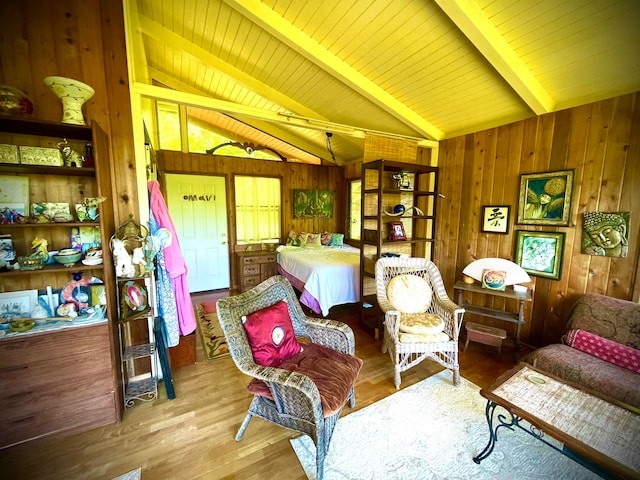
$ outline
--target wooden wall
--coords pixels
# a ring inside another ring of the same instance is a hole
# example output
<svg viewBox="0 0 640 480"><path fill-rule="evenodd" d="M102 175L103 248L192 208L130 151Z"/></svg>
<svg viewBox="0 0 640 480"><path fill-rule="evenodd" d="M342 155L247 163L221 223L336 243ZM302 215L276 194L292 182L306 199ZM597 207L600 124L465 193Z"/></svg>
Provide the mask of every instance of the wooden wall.
<svg viewBox="0 0 640 480"><path fill-rule="evenodd" d="M33 119L61 122L62 113L61 101L43 84L44 77L54 75L73 78L92 86L96 93L83 107L86 122L97 121L109 136L112 174L118 179L117 188L114 181L113 199L116 225L124 223L131 212L138 218L139 206L135 172L132 125L127 69L122 2L107 0L84 1L80 0L68 0L57 2L46 0L0 1L0 84L11 85L27 93L34 105Z"/></svg>
<svg viewBox="0 0 640 480"><path fill-rule="evenodd" d="M527 308L527 321L522 330L522 341L538 346L558 341L570 307L576 299L587 292L600 293L619 298L638 301L640 296L639 261L640 206L640 92L546 115L441 142L439 158L441 197L438 204L436 259L451 295L453 282L462 278L461 270L473 260L486 257L514 258L515 230L566 232L566 241L561 279L557 281L533 276L534 300ZM549 172L575 168L575 181L569 227L551 227L516 225L520 175L526 173ZM627 258L595 257L581 253L582 215L586 211L630 211L629 253ZM511 216L508 235L480 233L480 215L482 205L511 205ZM480 296L474 302L492 303L488 296ZM502 323L481 317L483 323L498 325ZM495 307L504 308L504 303L496 301Z"/></svg>
<svg viewBox="0 0 640 480"><path fill-rule="evenodd" d="M235 206L233 187L233 174L249 175L280 177L283 197L282 236L284 242L289 231L303 232L344 232L346 227L347 206L343 167L323 166L284 162L196 154L168 151L157 151L157 161L160 184L164 185L163 173L177 173L201 175L217 175L226 177L229 230L229 241L231 249L236 244L235 231ZM335 191L334 216L329 219L293 219L293 189L318 189ZM237 287L237 276L235 270L235 262L231 261L231 285Z"/></svg>

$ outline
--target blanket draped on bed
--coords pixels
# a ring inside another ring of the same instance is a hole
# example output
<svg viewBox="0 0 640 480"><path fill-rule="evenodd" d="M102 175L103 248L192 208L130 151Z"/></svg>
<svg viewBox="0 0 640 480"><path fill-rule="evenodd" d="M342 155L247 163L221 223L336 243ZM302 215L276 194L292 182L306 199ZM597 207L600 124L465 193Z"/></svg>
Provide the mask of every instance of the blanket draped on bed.
<svg viewBox="0 0 640 480"><path fill-rule="evenodd" d="M294 277L304 284L304 291L300 301L316 312L326 316L332 306L359 301L360 278L359 263L359 249L348 246L337 247L305 248L286 246L280 246L278 250L278 261L280 269L285 273ZM305 294L310 295L317 303L305 299Z"/></svg>

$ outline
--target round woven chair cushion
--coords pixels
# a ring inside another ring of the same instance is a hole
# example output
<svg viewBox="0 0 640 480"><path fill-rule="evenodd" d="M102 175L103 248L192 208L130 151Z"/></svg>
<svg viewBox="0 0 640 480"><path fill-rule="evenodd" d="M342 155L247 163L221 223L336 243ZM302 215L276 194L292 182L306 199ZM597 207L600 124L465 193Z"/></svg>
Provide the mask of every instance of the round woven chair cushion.
<svg viewBox="0 0 640 480"><path fill-rule="evenodd" d="M387 286L387 297L394 308L402 313L420 313L424 312L429 308L432 298L432 290L428 282L423 278L417 275L409 274L403 274L395 277L390 280Z"/></svg>
<svg viewBox="0 0 640 480"><path fill-rule="evenodd" d="M419 314L401 314L399 328L400 332L418 335L433 335L442 332L444 329L444 321L437 315L426 313L421 313Z"/></svg>

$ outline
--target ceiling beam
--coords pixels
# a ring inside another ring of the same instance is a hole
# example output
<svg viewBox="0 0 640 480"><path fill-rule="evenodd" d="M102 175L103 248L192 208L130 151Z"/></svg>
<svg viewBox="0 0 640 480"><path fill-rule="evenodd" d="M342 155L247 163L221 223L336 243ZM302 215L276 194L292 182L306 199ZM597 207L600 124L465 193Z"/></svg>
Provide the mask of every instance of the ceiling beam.
<svg viewBox="0 0 640 480"><path fill-rule="evenodd" d="M255 118L266 121L285 124L298 127L331 132L364 139L368 135L378 135L386 137L416 141L418 146L433 148L438 146L438 142L430 140L365 129L337 123L320 121L314 119L294 116L225 101L197 94L193 94L161 87L136 82L130 86L132 91L146 97L170 101L181 104L197 107L208 108L232 115L236 114L251 118Z"/></svg>
<svg viewBox="0 0 640 480"><path fill-rule="evenodd" d="M240 117L238 120L272 136L277 139L287 143L300 150L306 153L328 161L329 157L328 151L324 148L310 142L304 138L293 134L291 132L278 128L276 124L252 117L250 122L245 119L240 115L236 114L235 117ZM202 92L172 77L152 68L149 72L153 78L167 86L176 90L197 95L203 96ZM192 106L202 108L199 104Z"/></svg>
<svg viewBox="0 0 640 480"><path fill-rule="evenodd" d="M370 100L396 118L422 135L430 139L437 140L444 138L443 132L346 63L341 60L293 25L258 0L223 0L231 7L291 48Z"/></svg>
<svg viewBox="0 0 640 480"><path fill-rule="evenodd" d="M531 109L535 114L540 115L554 111L556 107L555 102L530 71L474 0L435 0L437 4L478 50Z"/></svg>

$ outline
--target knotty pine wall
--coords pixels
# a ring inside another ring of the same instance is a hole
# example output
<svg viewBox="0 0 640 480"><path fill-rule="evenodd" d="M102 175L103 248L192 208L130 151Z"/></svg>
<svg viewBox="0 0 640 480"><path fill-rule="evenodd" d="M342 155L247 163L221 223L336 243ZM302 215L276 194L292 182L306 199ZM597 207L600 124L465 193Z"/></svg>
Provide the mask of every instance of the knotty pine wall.
<svg viewBox="0 0 640 480"><path fill-rule="evenodd" d="M34 105L33 119L61 122L62 113L61 101L42 83L46 76L56 75L77 79L93 87L96 93L82 108L87 122L97 121L109 137L112 175L116 178L112 198L116 226L124 223L131 212L138 219L139 206L135 170L132 124L128 81L122 1L96 0L89 2L78 0L53 1L45 0L0 1L0 84L11 85L27 93Z"/></svg>
<svg viewBox="0 0 640 480"><path fill-rule="evenodd" d="M344 186L344 172L342 167L311 165L305 164L207 155L194 153L190 154L179 152L161 150L156 152L160 184L164 187L163 173L178 173L196 175L211 175L224 176L226 180L229 238L231 266L231 286L237 288L236 262L232 260L236 242L235 231L235 208L233 178L234 174L277 177L281 178L281 185L283 200L282 233L284 242L289 231L304 232L344 232L346 221L346 192ZM328 219L293 219L293 189L310 189L333 190L335 193L333 218Z"/></svg>
<svg viewBox="0 0 640 480"><path fill-rule="evenodd" d="M549 114L492 129L442 141L439 154L440 180L439 192L446 197L438 199L436 260L451 295L454 282L462 278L462 269L475 259L487 257L514 259L515 230L566 232L566 240L561 279L557 281L532 276L531 286L535 289L533 302L527 308L527 322L522 329L522 341L538 346L558 341L569 310L574 301L587 292L600 293L619 298L638 301L640 294L639 270L640 196L640 92ZM543 227L516 224L520 174L550 171L575 169L575 181L569 227ZM629 253L627 258L610 258L581 254L582 214L586 211L630 211ZM480 211L482 205L512 205L508 235L480 233ZM488 296L480 295L472 301L499 308L505 307L504 301L492 300ZM482 323L506 326L503 322L477 317Z"/></svg>

